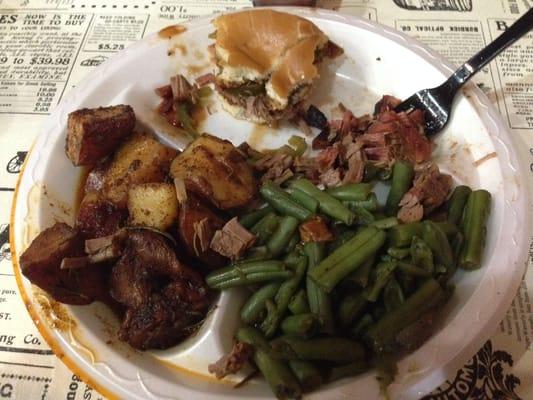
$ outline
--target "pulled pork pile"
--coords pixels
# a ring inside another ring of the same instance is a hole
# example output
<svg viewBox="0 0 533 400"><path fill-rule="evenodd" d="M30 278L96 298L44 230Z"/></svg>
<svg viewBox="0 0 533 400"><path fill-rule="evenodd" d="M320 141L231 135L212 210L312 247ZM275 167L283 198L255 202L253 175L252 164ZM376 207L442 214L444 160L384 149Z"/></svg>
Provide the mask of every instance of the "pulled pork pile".
<svg viewBox="0 0 533 400"><path fill-rule="evenodd" d="M319 109L312 105L305 111L300 112L299 126L303 122L309 131L311 126L321 131L313 140L312 147L318 152L313 156L299 156L283 149L265 153L254 162L254 166L262 175L262 181L272 180L274 183L281 184L296 174L302 174L315 183L330 187L369 180L380 170L386 177L397 159L411 162L415 167L416 174L411 188L401 201L398 217L402 222L417 222L443 204L450 192L452 183L451 177L441 173L436 165L430 161L432 145L424 132L424 116L420 109L408 113L394 111L400 100L392 96L385 95L375 106L374 114L357 117L340 103L343 118L329 121Z"/></svg>

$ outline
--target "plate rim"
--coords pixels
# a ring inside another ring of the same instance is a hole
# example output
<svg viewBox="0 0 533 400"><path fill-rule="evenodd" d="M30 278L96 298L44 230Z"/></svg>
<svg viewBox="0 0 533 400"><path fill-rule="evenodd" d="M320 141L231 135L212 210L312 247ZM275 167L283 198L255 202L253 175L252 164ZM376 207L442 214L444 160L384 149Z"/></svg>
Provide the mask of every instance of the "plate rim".
<svg viewBox="0 0 533 400"><path fill-rule="evenodd" d="M44 322L31 302L23 283L15 241L16 207L19 200L19 191L26 167L36 147L45 143L46 138L39 134L29 151L18 178L13 196L10 219L10 246L12 253L12 263L18 288L26 308L36 327L56 356L73 372L88 384L108 398L121 398L104 385L105 381L100 384L101 376L93 379L90 373L63 352L61 343L53 337L54 330ZM388 26L356 16L330 10L295 7L267 7L275 10L294 13L303 17L318 18L342 23L369 31L390 40L422 57L427 62L444 74L448 74L454 70L452 64L426 45ZM494 129L503 134L496 137L491 135L492 140L497 139L506 151L508 167L515 171L519 189L520 198L514 208L524 215L526 221L530 221L531 215L529 208L529 191L525 184L523 163L518 154L508 126L503 123L503 116L499 113L480 89L471 83L467 87L473 96L467 100L479 111L478 106L485 108ZM83 90L90 85L93 79L125 53L135 52L155 39L159 33L153 32L107 60L84 77L74 90L65 96L43 123L39 132L46 131L52 119L60 113L64 104L70 103L78 91ZM527 268L527 247L522 243L527 236L526 224L521 224L517 236L521 245L514 259L518 270L523 263L522 274L515 273L508 282L507 289L513 289L513 295L499 301L495 312L485 319L483 328L494 328L501 319L494 316L503 314L502 309L507 310L516 294ZM455 369L460 368L493 333L492 329L481 329L479 333L470 339L469 343L448 360L441 368L446 368L455 365ZM203 25L214 17L209 15L190 21L185 21L175 25L185 25L189 29ZM431 389L416 393L421 396ZM482 120L484 126L489 131L486 121ZM433 380L432 375L428 375L427 380ZM442 382L447 377L442 376Z"/></svg>

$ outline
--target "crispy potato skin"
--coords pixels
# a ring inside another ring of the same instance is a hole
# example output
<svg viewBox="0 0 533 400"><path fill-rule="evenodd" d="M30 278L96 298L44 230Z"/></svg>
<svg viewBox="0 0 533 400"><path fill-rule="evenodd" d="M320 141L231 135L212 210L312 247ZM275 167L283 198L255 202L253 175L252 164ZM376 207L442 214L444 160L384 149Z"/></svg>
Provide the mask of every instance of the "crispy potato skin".
<svg viewBox="0 0 533 400"><path fill-rule="evenodd" d="M209 247L213 236L217 230L224 226L225 221L208 208L192 195L189 196L188 200L181 205L178 222L178 235L188 254L198 259L211 269L223 266L228 260L215 252ZM201 239L199 227L204 219L205 228L204 235ZM204 244L204 248L202 251L202 245L201 240Z"/></svg>
<svg viewBox="0 0 533 400"><path fill-rule="evenodd" d="M133 185L128 192L128 209L130 217L130 225L147 226L163 231L171 227L178 218L179 208L175 187L171 184L165 183L147 183Z"/></svg>
<svg viewBox="0 0 533 400"><path fill-rule="evenodd" d="M177 154L177 151L163 145L150 135L143 133L135 133L126 141L121 146L114 155L104 175L102 189L104 196L120 208L127 208L128 189L134 184L161 182L165 180L168 174L170 164Z"/></svg>
<svg viewBox="0 0 533 400"><path fill-rule="evenodd" d="M192 142L183 153L174 159L171 166L171 174L173 178L184 179L187 190L195 193L210 202L216 207L222 210L232 209L244 206L253 198L257 191L257 183L252 170L238 150L228 141L204 134Z"/></svg>
<svg viewBox="0 0 533 400"><path fill-rule="evenodd" d="M136 119L133 109L127 105L116 105L118 106L104 107L89 109L85 108L73 112L68 115L67 128L66 151L67 156L75 166L88 165L93 165L103 157L108 155L114 151L125 137L129 136L133 131L135 125Z"/></svg>

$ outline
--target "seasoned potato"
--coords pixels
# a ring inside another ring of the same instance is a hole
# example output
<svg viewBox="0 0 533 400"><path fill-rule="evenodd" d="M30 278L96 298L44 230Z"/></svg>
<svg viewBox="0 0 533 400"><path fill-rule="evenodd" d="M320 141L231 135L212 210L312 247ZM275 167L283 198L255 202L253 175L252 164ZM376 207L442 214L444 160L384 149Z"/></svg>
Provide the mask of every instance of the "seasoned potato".
<svg viewBox="0 0 533 400"><path fill-rule="evenodd" d="M218 208L224 210L243 206L250 201L257 191L257 183L251 168L238 150L228 141L204 134L192 142L183 153L174 159L171 166L171 176L183 179L188 190L201 196Z"/></svg>
<svg viewBox="0 0 533 400"><path fill-rule="evenodd" d="M166 183L148 183L134 185L129 189L127 203L130 216L130 224L137 225L148 226L159 230L164 231L171 227L178 217L178 203L174 186Z"/></svg>
<svg viewBox="0 0 533 400"><path fill-rule="evenodd" d="M177 154L176 150L170 148L163 145L150 135L143 133L135 133L117 150L104 176L103 191L106 197L115 204L120 207L126 207L129 187L134 184L157 182L163 182L168 174L170 164Z"/></svg>

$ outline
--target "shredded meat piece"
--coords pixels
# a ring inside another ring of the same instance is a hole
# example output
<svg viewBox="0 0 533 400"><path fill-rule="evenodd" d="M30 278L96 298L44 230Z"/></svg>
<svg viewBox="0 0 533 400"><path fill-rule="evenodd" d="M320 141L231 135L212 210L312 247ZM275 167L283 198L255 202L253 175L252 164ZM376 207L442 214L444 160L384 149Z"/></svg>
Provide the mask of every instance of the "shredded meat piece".
<svg viewBox="0 0 533 400"><path fill-rule="evenodd" d="M273 167L278 166L284 169L290 168L292 166L294 159L292 155L281 152L270 152L265 155L254 163L255 168L260 171L265 171Z"/></svg>
<svg viewBox="0 0 533 400"><path fill-rule="evenodd" d="M322 218L318 217L314 217L300 224L299 229L300 235L303 242L322 242L329 241L333 240L333 234L329 229L326 223Z"/></svg>
<svg viewBox="0 0 533 400"><path fill-rule="evenodd" d="M193 87L183 75L178 74L171 77L170 80L170 84L174 101L179 103L189 101L192 99L192 93Z"/></svg>
<svg viewBox="0 0 533 400"><path fill-rule="evenodd" d="M239 223L237 217L234 217L223 226L222 229L216 231L211 241L210 247L219 254L232 259L237 259L243 254L245 250L252 246L255 241L256 237Z"/></svg>
<svg viewBox="0 0 533 400"><path fill-rule="evenodd" d="M332 129L331 130L329 126L327 126L313 139L312 143L312 147L314 150L318 150L326 148L336 137L336 130Z"/></svg>
<svg viewBox="0 0 533 400"><path fill-rule="evenodd" d="M326 186L327 187L332 187L339 186L342 182L341 174L339 169L329 169L329 170L321 174L319 177L320 182Z"/></svg>
<svg viewBox="0 0 533 400"><path fill-rule="evenodd" d="M401 100L393 96L388 95L384 95L375 105L374 112L375 115L380 114L386 111L390 111L392 110L401 103Z"/></svg>
<svg viewBox="0 0 533 400"><path fill-rule="evenodd" d="M336 162L340 152L340 148L339 143L335 143L319 152L316 157L316 161L318 165L318 170L323 173L334 167L335 163Z"/></svg>
<svg viewBox="0 0 533 400"><path fill-rule="evenodd" d="M412 188L404 195L400 202L400 209L398 213L398 218L404 222L412 222L421 220L424 215L427 215L444 203L450 192L452 184L452 179L449 175L440 173L438 167L432 163L427 163L420 167L416 173Z"/></svg>
<svg viewBox="0 0 533 400"><path fill-rule="evenodd" d="M357 183L362 182L364 176L366 155L361 149L353 154L351 156L348 160L348 166L345 172L342 184L353 183Z"/></svg>
<svg viewBox="0 0 533 400"><path fill-rule="evenodd" d="M241 342L236 342L233 347L230 353L223 356L217 361L208 366L208 371L216 376L217 379L221 379L230 374L237 372L249 361L253 354L253 346L247 343Z"/></svg>
<svg viewBox="0 0 533 400"><path fill-rule="evenodd" d="M319 176L319 172L317 168L317 164L314 158L308 157L297 157L294 162L293 166L296 173L303 173L307 178L313 182L318 182Z"/></svg>
<svg viewBox="0 0 533 400"><path fill-rule="evenodd" d="M196 78L195 81L197 84L197 85L201 87L211 83L214 83L215 79L215 77L213 73L207 73Z"/></svg>

